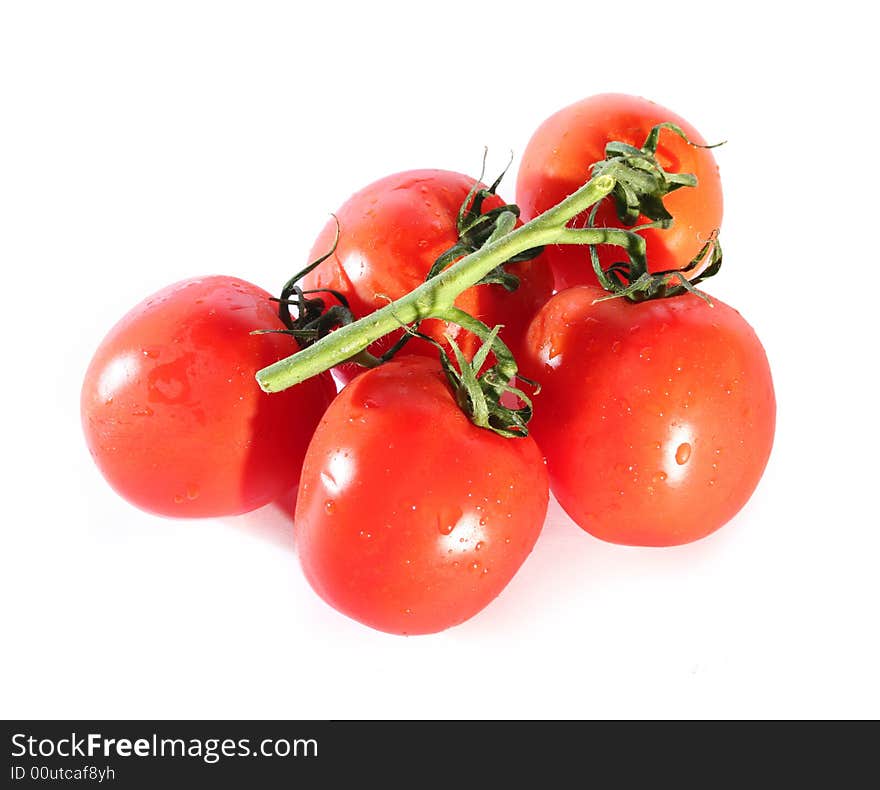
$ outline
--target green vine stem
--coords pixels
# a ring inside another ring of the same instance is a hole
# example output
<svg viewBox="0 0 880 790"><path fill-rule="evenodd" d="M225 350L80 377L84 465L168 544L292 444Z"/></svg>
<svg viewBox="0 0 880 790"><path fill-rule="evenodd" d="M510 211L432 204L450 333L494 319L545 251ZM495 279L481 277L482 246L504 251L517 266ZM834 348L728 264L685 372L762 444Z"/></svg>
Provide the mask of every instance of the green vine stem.
<svg viewBox="0 0 880 790"><path fill-rule="evenodd" d="M550 244L613 244L623 247L634 261L645 261L645 240L633 231L609 228L570 229L565 224L611 193L619 182L613 175L603 174L595 177L554 207L517 229L513 229L517 217L510 211L498 218L496 230L484 246L461 259L405 296L354 322L341 327L312 345L259 371L255 378L265 392L281 391L361 354L376 340L406 325L428 318L442 318L449 315L455 299L465 290L476 284L493 270L525 251Z"/></svg>

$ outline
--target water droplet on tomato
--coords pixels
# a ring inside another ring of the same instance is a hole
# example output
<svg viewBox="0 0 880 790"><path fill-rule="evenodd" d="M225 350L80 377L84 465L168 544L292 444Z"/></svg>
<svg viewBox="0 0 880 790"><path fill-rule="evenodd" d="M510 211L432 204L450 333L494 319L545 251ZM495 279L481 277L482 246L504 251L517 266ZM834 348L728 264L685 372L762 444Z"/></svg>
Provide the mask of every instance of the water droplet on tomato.
<svg viewBox="0 0 880 790"><path fill-rule="evenodd" d="M335 511L335 502L332 500L327 500L324 505L325 512L329 515L333 515Z"/></svg>
<svg viewBox="0 0 880 790"><path fill-rule="evenodd" d="M639 358L646 361L650 361L652 352L652 347L644 347L639 353Z"/></svg>
<svg viewBox="0 0 880 790"><path fill-rule="evenodd" d="M482 541L478 541L473 548L477 551L479 551L483 546L484 545Z"/></svg>
<svg viewBox="0 0 880 790"><path fill-rule="evenodd" d="M186 496L188 500L194 500L198 498L200 493L200 490L198 486L194 484L189 484L186 488Z"/></svg>
<svg viewBox="0 0 880 790"><path fill-rule="evenodd" d="M684 464L690 459L692 447L689 443L685 442L685 443L680 444L676 450L675 457L676 462L680 465Z"/></svg>
<svg viewBox="0 0 880 790"><path fill-rule="evenodd" d="M620 340L616 340L612 343L611 347L611 351L614 353L618 353L620 350L622 344Z"/></svg>
<svg viewBox="0 0 880 790"><path fill-rule="evenodd" d="M460 507L454 507L442 508L437 515L437 524L439 532L444 535L449 535L455 528L462 516L463 512Z"/></svg>
<svg viewBox="0 0 880 790"><path fill-rule="evenodd" d="M656 483L663 482L667 479L666 473L661 471L655 474L652 478L652 482Z"/></svg>
<svg viewBox="0 0 880 790"><path fill-rule="evenodd" d="M183 495L177 494L173 496L173 500L175 504L179 504L183 503L184 499Z"/></svg>
<svg viewBox="0 0 880 790"><path fill-rule="evenodd" d="M476 561L474 561L469 566L471 570L479 570L480 568L480 563Z"/></svg>

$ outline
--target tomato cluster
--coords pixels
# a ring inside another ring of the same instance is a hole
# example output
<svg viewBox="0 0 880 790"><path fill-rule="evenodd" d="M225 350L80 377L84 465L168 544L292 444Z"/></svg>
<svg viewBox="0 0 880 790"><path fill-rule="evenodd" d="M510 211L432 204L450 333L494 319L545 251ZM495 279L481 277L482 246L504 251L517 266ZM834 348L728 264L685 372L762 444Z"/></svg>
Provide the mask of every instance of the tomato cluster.
<svg viewBox="0 0 880 790"><path fill-rule="evenodd" d="M499 595L534 547L544 521L550 490L578 526L607 542L662 547L702 539L732 518L750 498L768 461L775 427L775 399L767 358L756 334L736 310L696 290L687 278L720 229L722 207L721 184L713 155L693 126L660 106L636 97L605 94L566 107L542 124L526 148L517 183L517 209L474 178L442 170L411 171L384 178L354 193L316 239L310 258L321 261L287 284L279 300L242 279L214 276L177 282L136 306L111 330L94 355L82 388L82 421L89 449L108 482L131 503L162 516L197 517L243 514L297 490L294 526L300 563L315 592L339 611L378 630L402 634L434 633L469 619ZM668 188L659 198L623 187L568 223L571 228L641 234L645 267L635 284L639 259L612 243L551 243L525 252L462 290L445 311L430 318L431 286L448 265L475 258L506 234L555 207L600 172L619 173L616 151ZM270 395L254 379L259 371L408 295L427 281L422 318L345 355L375 367L365 371L350 361L335 368L339 393L326 371ZM515 359L534 397L515 388ZM509 424L497 421L505 411L518 417Z"/></svg>

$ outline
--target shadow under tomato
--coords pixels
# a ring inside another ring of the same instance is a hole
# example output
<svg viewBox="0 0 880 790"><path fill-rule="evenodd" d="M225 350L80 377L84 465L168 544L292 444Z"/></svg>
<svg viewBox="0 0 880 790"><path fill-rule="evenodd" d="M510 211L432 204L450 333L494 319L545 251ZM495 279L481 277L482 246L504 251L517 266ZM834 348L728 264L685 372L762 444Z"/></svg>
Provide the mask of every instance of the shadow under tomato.
<svg viewBox="0 0 880 790"><path fill-rule="evenodd" d="M295 489L282 498L249 513L220 519L222 523L280 547L291 552L295 552L293 521L296 497Z"/></svg>
<svg viewBox="0 0 880 790"><path fill-rule="evenodd" d="M578 528L551 494L546 522L534 549L510 583L482 612L454 629L457 634L512 634L530 620L557 621L560 629L570 627L572 595L586 612L607 610L621 590L636 590L645 579L653 580L658 589L673 588L683 580L707 572L716 557L730 551L737 538L734 523L693 543L665 548L624 546L603 541Z"/></svg>

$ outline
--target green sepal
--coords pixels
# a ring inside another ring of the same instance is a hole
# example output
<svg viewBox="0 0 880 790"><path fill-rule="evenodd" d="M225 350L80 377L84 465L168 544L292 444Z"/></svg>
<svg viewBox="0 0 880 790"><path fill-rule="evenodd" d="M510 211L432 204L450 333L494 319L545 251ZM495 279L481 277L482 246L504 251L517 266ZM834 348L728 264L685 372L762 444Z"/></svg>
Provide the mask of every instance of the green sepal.
<svg viewBox="0 0 880 790"><path fill-rule="evenodd" d="M652 128L641 148L617 141L608 142L605 149L606 158L592 166L592 176L609 175L615 179L615 185L609 197L614 201L617 215L623 225L637 232L652 227L668 229L675 220L664 204L665 196L679 188L697 186L697 177L690 173L667 173L655 157L661 131L667 130L677 135L691 145L703 148L713 148L692 142L681 128L671 123L661 123ZM707 296L693 286L718 272L721 265L721 248L715 232L692 261L680 269L650 273L643 249L630 245L626 250L629 261L613 263L603 271L594 244L589 247L591 263L602 287L609 291L609 298L621 297L634 301L671 297L690 291L708 300ZM595 204L589 214L587 228L594 229L599 204ZM646 217L651 221L637 226L640 217ZM691 279L687 276L701 268L699 274Z"/></svg>
<svg viewBox="0 0 880 790"><path fill-rule="evenodd" d="M515 385L520 380L533 387L536 392L540 389L535 383L519 375L516 363L509 349L499 336L501 326L490 328L482 322L457 308L451 308L443 318L480 337L482 343L470 363L454 338L447 334L446 339L453 356L438 341L424 335L419 335L439 348L441 364L460 407L474 424L508 438L528 436L528 423L532 415L532 402L528 395ZM506 393L513 394L521 405L517 408L506 407L501 400ZM494 364L483 371L491 352L495 358Z"/></svg>
<svg viewBox="0 0 880 790"><path fill-rule="evenodd" d="M296 340L301 349L313 344L334 330L353 322L354 317L346 297L340 292L330 289L319 289L303 290L297 283L333 254L338 246L340 231L338 218L332 214L336 227L335 237L331 249L298 272L285 283L278 298L272 298L278 305L278 316L286 328L282 330L274 330L256 331L251 334L259 334L269 332L288 334ZM340 304L328 307L324 299L312 295L326 293L332 295ZM290 306L296 307L297 317L291 316Z"/></svg>

